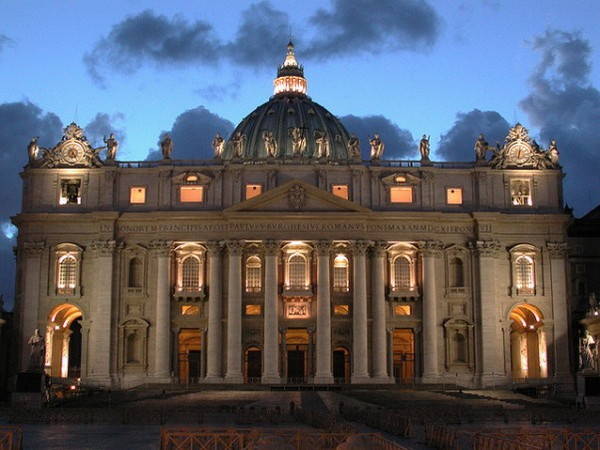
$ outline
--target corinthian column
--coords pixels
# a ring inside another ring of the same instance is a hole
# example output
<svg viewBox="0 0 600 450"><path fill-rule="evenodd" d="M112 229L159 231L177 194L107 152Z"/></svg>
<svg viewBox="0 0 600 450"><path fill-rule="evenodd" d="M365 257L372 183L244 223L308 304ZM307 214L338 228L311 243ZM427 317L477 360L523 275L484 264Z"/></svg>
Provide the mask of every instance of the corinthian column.
<svg viewBox="0 0 600 450"><path fill-rule="evenodd" d="M265 294L264 301L264 349L262 383L268 384L281 383L281 378L279 372L279 367L278 328L278 301L277 288L278 284L277 275L277 258L279 250L279 243L275 241L267 241L264 243L265 251L265 283L264 290Z"/></svg>
<svg viewBox="0 0 600 450"><path fill-rule="evenodd" d="M504 377L504 361L502 357L503 351L502 346L503 340L500 333L498 317L500 313L497 306L495 281L497 272L496 262L501 250L500 242L494 240L482 241L484 240L470 242L471 249L475 251L478 258L479 289L479 343L478 348L479 352L480 382L483 386L497 383L497 377Z"/></svg>
<svg viewBox="0 0 600 450"><path fill-rule="evenodd" d="M569 352L568 329L569 320L568 315L566 297L567 299L566 289L567 287L565 259L567 255L567 243L563 242L547 242L547 248L550 256L551 272L552 300L554 336L554 363L556 381L567 382L573 382L570 373Z"/></svg>
<svg viewBox="0 0 600 450"><path fill-rule="evenodd" d="M222 318L221 253L222 247L220 243L215 241L211 241L206 244L208 252L209 278L208 281L209 294L208 305L208 320L207 341L203 346L207 352L207 363L206 376L204 381L208 383L213 383L222 381Z"/></svg>
<svg viewBox="0 0 600 450"><path fill-rule="evenodd" d="M91 317L90 342L93 347L93 352L89 352L88 378L86 382L106 386L111 386L110 371L111 352L112 320L112 291L113 257L116 244L114 240L98 240L92 242L89 248L94 259L94 269L93 284L94 300L91 304Z"/></svg>
<svg viewBox="0 0 600 450"><path fill-rule="evenodd" d="M440 251L443 247L442 243L437 241L424 241L419 244L420 250L423 260L423 319L423 369L422 382L427 383L437 382L439 375L438 341L439 337L438 329L439 327L437 315L436 259L440 256Z"/></svg>
<svg viewBox="0 0 600 450"><path fill-rule="evenodd" d="M333 383L331 343L331 309L330 286L330 259L331 241L320 241L314 244L317 255L317 308L316 351L316 369L314 383L321 384L328 384Z"/></svg>
<svg viewBox="0 0 600 450"><path fill-rule="evenodd" d="M242 383L243 379L241 366L242 360L242 345L241 294L242 285L241 266L241 258L243 247L240 241L227 241L226 244L228 251L228 299L227 322L227 369L225 381L229 383Z"/></svg>
<svg viewBox="0 0 600 450"><path fill-rule="evenodd" d="M372 333L373 369L373 373L374 381L380 383L389 383L391 380L388 374L387 365L386 313L385 296L385 263L387 242L383 241L378 241L373 249L372 256L372 278L371 282L372 290L372 303L373 325Z"/></svg>
<svg viewBox="0 0 600 450"><path fill-rule="evenodd" d="M20 312L20 353L21 357L19 363L21 372L28 369L30 358L30 347L28 343L29 338L33 335L36 328L39 328L38 321L40 294L40 272L41 256L45 247L44 242L25 242L20 249L20 253L23 257L20 262L23 268L22 299L21 303L18 307Z"/></svg>
<svg viewBox="0 0 600 450"><path fill-rule="evenodd" d="M172 241L155 240L150 243L150 249L156 260L156 308L155 341L154 351L155 355L154 373L153 376L159 382L167 382L171 381L170 374L171 323L170 316L170 286L169 261Z"/></svg>
<svg viewBox="0 0 600 450"><path fill-rule="evenodd" d="M352 383L365 383L370 381L368 370L368 328L367 305L366 266L366 255L369 245L369 241L356 241L352 247L353 251L353 364L351 380Z"/></svg>

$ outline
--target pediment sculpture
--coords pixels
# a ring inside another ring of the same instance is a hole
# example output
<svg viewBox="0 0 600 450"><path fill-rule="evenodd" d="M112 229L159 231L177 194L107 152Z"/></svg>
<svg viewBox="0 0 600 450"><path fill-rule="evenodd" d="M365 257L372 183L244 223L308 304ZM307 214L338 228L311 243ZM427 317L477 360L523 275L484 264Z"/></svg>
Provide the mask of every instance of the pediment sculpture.
<svg viewBox="0 0 600 450"><path fill-rule="evenodd" d="M63 167L101 167L103 164L99 157L99 152L107 148L107 146L95 148L89 143L84 133L83 129L73 122L64 129L64 134L60 142L54 147L50 149L41 147L37 143L37 138L33 138L28 146L29 164L34 167L46 167L50 168ZM110 143L113 148L113 158L116 153L116 140L113 135L114 142ZM41 159L39 156L41 152Z"/></svg>
<svg viewBox="0 0 600 450"><path fill-rule="evenodd" d="M558 163L558 150L556 141L552 140L548 150L542 150L535 141L529 137L527 129L518 122L514 127L510 129L503 146L497 146L489 165L496 169L524 168L531 169L555 169L560 167Z"/></svg>

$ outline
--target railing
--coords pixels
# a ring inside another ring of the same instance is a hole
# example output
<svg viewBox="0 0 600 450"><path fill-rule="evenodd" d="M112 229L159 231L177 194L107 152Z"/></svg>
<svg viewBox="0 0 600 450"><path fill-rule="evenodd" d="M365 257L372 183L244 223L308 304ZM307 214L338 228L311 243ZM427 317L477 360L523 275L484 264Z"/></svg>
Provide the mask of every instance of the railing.
<svg viewBox="0 0 600 450"><path fill-rule="evenodd" d="M241 164L246 165L284 164L303 165L313 165L315 161L310 158L278 158L271 160L264 159L250 160L227 160L207 159L181 160L177 159L148 161L115 161L116 166L122 168L152 168L162 166L209 166ZM476 166L475 162L432 161L427 164L422 164L421 161L413 160L364 160L360 161L352 160L337 160L332 162L338 165L357 165L402 168L418 168L425 167L461 169L472 168Z"/></svg>
<svg viewBox="0 0 600 450"><path fill-rule="evenodd" d="M345 420L362 423L370 427L401 437L408 437L412 435L412 423L410 418L402 414L397 413L388 409L385 410L381 409L373 410L369 408L363 409L343 406L345 407L340 408L340 413Z"/></svg>
<svg viewBox="0 0 600 450"><path fill-rule="evenodd" d="M406 449L398 444L387 440L377 433L341 433L313 432L305 430L273 429L222 429L200 428L162 428L161 433L161 450L207 449L234 450L253 448L259 442L268 442L282 446L288 445L298 450L317 449L334 449L345 441L350 440L362 443L370 449L381 450Z"/></svg>
<svg viewBox="0 0 600 450"><path fill-rule="evenodd" d="M23 447L23 435L21 427L11 426L0 426L0 450L21 450Z"/></svg>

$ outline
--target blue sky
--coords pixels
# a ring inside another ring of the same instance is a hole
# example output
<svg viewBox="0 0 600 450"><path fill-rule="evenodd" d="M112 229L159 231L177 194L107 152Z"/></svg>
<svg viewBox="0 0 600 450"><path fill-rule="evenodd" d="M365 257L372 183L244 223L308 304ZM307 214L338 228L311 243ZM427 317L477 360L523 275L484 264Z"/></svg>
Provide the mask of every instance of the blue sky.
<svg viewBox="0 0 600 450"><path fill-rule="evenodd" d="M353 116L357 135L387 130L386 153L410 159L418 135L430 134L435 157L439 159L471 159L475 133L485 132L490 142L502 139L508 126L520 120L543 146L556 137L567 174L567 200L579 216L600 202L597 185L600 139L600 56L600 6L597 0L496 1L492 0L441 1L399 0L256 1L101 1L0 1L0 132L0 158L25 164L25 147L30 136L41 135L44 146L60 136L56 128L75 120L97 139L108 129L117 129L123 142L117 159L144 160L163 131L174 131L179 117L181 131L185 133L184 118L206 121L206 130L214 130L216 120L225 119L235 124L270 96L277 63L283 59L287 37L292 36L309 82L309 95L338 116ZM1 198L5 218L18 210L18 202ZM4 166L3 180L17 180L15 166ZM206 149L212 136L195 131L199 146ZM173 154L194 155L182 141ZM155 47L166 43L175 55ZM261 32L243 34L250 27Z"/></svg>

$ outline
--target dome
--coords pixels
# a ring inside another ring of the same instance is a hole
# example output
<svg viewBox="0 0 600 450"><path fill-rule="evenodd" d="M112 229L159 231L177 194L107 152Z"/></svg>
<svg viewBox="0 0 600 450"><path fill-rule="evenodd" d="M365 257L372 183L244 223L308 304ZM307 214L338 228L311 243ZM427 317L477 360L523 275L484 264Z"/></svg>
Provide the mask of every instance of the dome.
<svg viewBox="0 0 600 450"><path fill-rule="evenodd" d="M300 159L321 162L352 160L360 160L360 153L358 139L351 136L343 125L333 114L306 95L307 85L302 66L298 64L295 58L293 44L290 42L285 60L278 70L278 75L274 82L274 95L265 103L258 107L240 122L224 145L215 146L216 155L228 160ZM223 142L219 136L212 142Z"/></svg>

